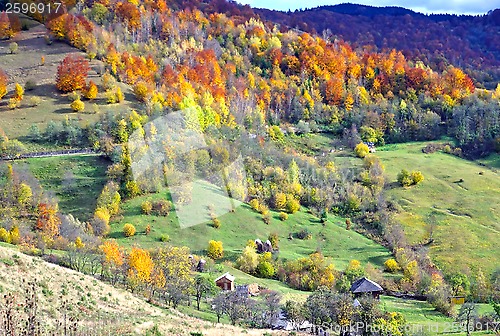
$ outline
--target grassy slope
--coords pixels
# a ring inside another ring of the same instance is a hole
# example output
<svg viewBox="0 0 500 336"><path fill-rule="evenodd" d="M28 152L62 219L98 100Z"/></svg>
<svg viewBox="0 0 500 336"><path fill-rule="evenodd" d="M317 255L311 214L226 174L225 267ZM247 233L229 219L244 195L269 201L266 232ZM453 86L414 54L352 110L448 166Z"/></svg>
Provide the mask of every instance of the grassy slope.
<svg viewBox="0 0 500 336"><path fill-rule="evenodd" d="M164 309L148 304L144 299L135 296L124 290L113 287L94 278L59 266L47 263L38 258L27 256L12 248L7 248L5 244L0 244L0 293L4 294L10 292L18 294L24 289L23 281L35 281L38 286L38 293L40 317L42 325L58 323L60 307L60 294L71 308L71 314L77 314L80 325L92 325L97 324L102 329L94 329L104 335L143 335L157 324L162 335L172 335L189 336L193 332L200 332L208 336L231 335L261 335L266 332L275 335L284 335L288 334L267 330L243 329L223 324L217 324L197 319L183 314L178 311Z"/></svg>
<svg viewBox="0 0 500 336"><path fill-rule="evenodd" d="M447 317L434 310L432 306L426 302L411 300L407 300L386 296L381 296L381 307L382 311L393 312L399 312L404 315L408 323L412 326L411 330L418 331L418 327L430 334L442 334L465 335L464 333L451 332L459 326L453 323L455 323L453 318ZM478 311L481 315L494 312L491 306L487 304L478 304ZM487 332L474 332L473 335L488 334ZM460 306L455 306L457 312ZM489 334L494 334L492 331Z"/></svg>
<svg viewBox="0 0 500 336"><path fill-rule="evenodd" d="M50 45L46 44L43 37L46 33L45 27L38 25L28 31L24 31L15 36L14 40L19 44L19 51L15 54L10 54L9 49L10 40L0 41L0 66L9 76L9 93L0 102L0 126L9 138L21 138L27 135L30 126L36 124L41 130L45 130L45 126L50 120L61 121L67 118L79 120L82 126L95 121L99 118L100 113L113 112L125 111L131 108L139 108L139 106L131 96L129 88L125 85L121 85L123 91L126 95L126 101L120 104L107 105L102 88L99 86L101 81L95 70L102 66L100 61L95 60L90 63L91 70L88 79L94 81L99 87L100 93L95 101L91 102L85 101L86 107L84 112L92 112L92 104L97 104L100 112L99 114L75 113L69 107L70 101L66 96L59 93L55 87L55 82L58 64L69 54L75 53L85 56L81 51L61 42L55 42ZM11 96L16 82L23 86L29 79L34 80L37 85L33 91L26 91L20 108L11 111L7 106L8 100ZM32 96L39 96L42 100L39 106L33 107L29 104ZM45 65L41 65L41 56L45 56ZM34 150L39 146L34 145Z"/></svg>
<svg viewBox="0 0 500 336"><path fill-rule="evenodd" d="M16 161L16 166L20 167L27 166L29 170L38 180L44 190L54 192L59 201L60 210L64 213L70 213L82 220L88 220L94 212L97 198L106 182L106 169L109 161L99 156L89 155L82 155L80 156L72 156L45 158L38 158ZM62 184L62 179L68 171L73 174L72 183L67 187Z"/></svg>
<svg viewBox="0 0 500 336"><path fill-rule="evenodd" d="M174 211L166 217L161 217L142 215L140 209L141 202L147 199L169 198L166 191L161 194L140 197L126 202L122 205L123 213L112 225L112 230L110 237L119 239L120 243L127 246L138 244L147 247L158 246L160 237L165 234L169 235L173 244L189 246L194 253L203 254L210 239L223 241L226 259L235 261L240 254L247 241L257 239L266 240L271 231L278 233L280 238L280 257L284 259L294 259L308 255L320 248L326 256L331 256L336 268L343 269L351 259L357 259L364 265L369 262L380 267L386 259L390 257L388 250L365 237L353 231L346 231L340 218L331 217L326 226L322 225L317 218L303 211L291 215L287 221L283 222L278 219L278 213L272 211L272 220L270 225L266 225L261 219L261 215L255 212L246 205L238 206L234 213L227 213L219 217L222 225L219 229L212 228L209 221L193 226L181 229ZM289 233L296 233L302 229L308 229L312 234L312 240L303 240L297 239L287 240ZM138 234L130 238L125 238L121 231L124 223L133 223L136 227ZM149 237L143 234L145 227L150 224L152 229ZM208 211L205 207L197 216L204 216L208 219ZM199 186L193 189L194 194L206 192ZM184 207L181 211L189 213L189 207Z"/></svg>
<svg viewBox="0 0 500 336"><path fill-rule="evenodd" d="M476 163L443 153L424 154L421 150L424 145L423 142L386 146L378 150L377 155L382 159L390 182L394 182L400 169L421 170L426 179L419 185L406 189L393 184L387 194L400 205L404 211L399 213L397 217L403 224L409 241L413 243L425 242L427 238L427 229L432 221L437 224L434 235L435 242L430 246L430 252L437 264L446 271L451 272L476 265L491 273L498 265L500 230L500 177L498 173ZM497 159L490 158L491 163Z"/></svg>

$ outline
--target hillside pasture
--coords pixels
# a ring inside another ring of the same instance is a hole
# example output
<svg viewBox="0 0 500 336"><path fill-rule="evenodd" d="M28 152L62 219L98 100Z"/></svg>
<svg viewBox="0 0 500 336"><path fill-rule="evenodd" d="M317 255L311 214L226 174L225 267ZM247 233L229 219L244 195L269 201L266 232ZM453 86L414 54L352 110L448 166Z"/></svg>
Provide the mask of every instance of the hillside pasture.
<svg viewBox="0 0 500 336"><path fill-rule="evenodd" d="M62 121L68 119L78 120L81 126L97 121L100 114L109 112L116 113L140 107L132 97L128 85L119 83L126 98L124 102L117 104L107 104L101 84L100 75L104 69L102 61L91 60L88 80L92 80L98 85L99 93L97 98L93 101L83 100L85 104L85 110L81 113L76 113L71 110L68 94L61 94L55 86L58 65L68 54L78 54L86 57L85 53L62 42L55 41L48 45L44 38L47 33L46 27L37 24L29 30L20 32L11 40L0 41L0 68L6 72L9 78L8 93L0 102L0 126L7 136L11 138L21 138L26 136L31 125L37 125L42 132L49 121ZM36 85L33 90L26 90L20 108L10 109L8 105L8 99L12 96L15 84L18 83L24 87L27 81L33 81ZM20 46L17 53L11 54L9 50L9 44L14 41ZM37 97L41 99L37 107L32 105L31 97ZM42 55L45 59L44 65L41 61Z"/></svg>
<svg viewBox="0 0 500 336"><path fill-rule="evenodd" d="M70 213L81 220L88 220L92 215L95 209L97 199L106 182L106 169L109 162L108 160L96 155L81 155L77 156L66 156L43 158L35 158L16 161L14 165L15 169L28 170L37 179L44 191L49 195L55 196L59 203L59 208L62 213Z"/></svg>
<svg viewBox="0 0 500 336"><path fill-rule="evenodd" d="M206 218L200 224L188 227L181 228L175 210L165 217L141 214L141 203L147 200L171 199L167 189L157 194L143 196L126 201L122 206L122 213L113 221L110 237L118 239L121 245L130 246L136 244L149 248L161 246L160 237L168 235L172 244L188 246L195 254L205 254L209 239L223 241L225 253L225 259L234 262L240 255L248 240L260 239L266 241L270 233L277 233L280 239L279 244L279 258L286 260L291 260L306 256L318 250L322 251L324 255L331 258L336 268L343 270L350 260L355 259L359 260L363 266L369 263L379 267L392 255L387 249L354 231L345 230L345 219L331 216L325 226L314 216L305 209L289 216L289 220L281 221L278 212L271 211L271 221L269 225L265 224L261 215L245 204L236 207L235 212L228 212L218 217L222 225L218 230L212 226L207 208L203 209L197 208L198 213L190 212L190 206L183 207L181 211L193 214L193 217ZM138 233L134 237L125 238L121 229L126 222L135 225ZM297 233L302 230L308 230L311 235L311 239L304 240L297 238ZM193 194L203 195L207 186L200 184L193 187ZM147 225L151 225L151 232L148 236L144 234ZM213 198L209 201L216 203L218 198ZM289 239L290 234L293 239Z"/></svg>
<svg viewBox="0 0 500 336"><path fill-rule="evenodd" d="M403 224L409 243L416 244L428 242L432 231L433 242L429 246L429 252L437 264L446 272L466 271L475 266L491 273L498 265L500 230L500 177L497 171L468 160L440 152L426 154L421 151L427 143L409 143L379 148L376 154L381 158L385 168L390 186L387 195L394 202L400 206L400 210L396 217ZM425 179L421 184L407 188L400 187L396 182L396 178L401 169L422 171Z"/></svg>

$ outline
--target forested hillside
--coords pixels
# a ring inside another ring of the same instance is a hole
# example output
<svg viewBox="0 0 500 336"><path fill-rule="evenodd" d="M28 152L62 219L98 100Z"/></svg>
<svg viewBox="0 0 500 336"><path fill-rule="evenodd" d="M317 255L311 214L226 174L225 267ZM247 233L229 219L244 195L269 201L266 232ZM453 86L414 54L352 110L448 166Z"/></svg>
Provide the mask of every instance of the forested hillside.
<svg viewBox="0 0 500 336"><path fill-rule="evenodd" d="M402 51L407 58L414 61L422 61L433 69L441 71L452 65L460 67L472 76L478 86L494 89L500 77L498 69L500 64L500 8L481 16L451 15L425 15L401 8L393 7L376 7L348 4L325 6L288 13L263 9L255 10L261 17L291 27L310 32L315 32L331 39L339 38L351 43L356 47L380 50L395 48Z"/></svg>
<svg viewBox="0 0 500 336"><path fill-rule="evenodd" d="M454 171L448 165L475 169L480 166L465 161L497 157L500 150L500 85L496 79L495 16L472 18L427 17L398 9L389 9L390 17L348 6L334 9L292 13L264 13L226 1L138 0L88 0L81 4L67 3L63 12L28 16L0 15L0 93L0 165L0 241L16 245L25 253L48 255L52 261L126 289L159 305L182 309L202 318L257 328L271 328L282 310L297 319L348 327L367 318L388 333L405 330L405 317L372 300L362 301L371 311L359 312L348 289L355 280L365 275L382 284L387 293L424 298L443 319L458 314L448 297L463 296L476 302L497 302L500 294L500 273L495 262L498 214L494 205L486 214L479 205L491 203L499 192L497 168L484 165L484 171L463 173L454 181L440 171ZM309 15L315 21L331 22L326 13L351 18L345 24L358 36L368 36L361 30L380 19L380 30L361 42L335 32L316 35L314 27L291 23L293 15ZM257 282L263 294L256 298L216 290L213 277L224 271L232 272L248 283ZM464 42L469 32L438 47L439 41L428 38L448 31L448 21L461 27L479 19L485 36L493 36L489 42ZM454 246L445 228L450 225L457 236L466 230L455 223L465 223L469 229L462 242L483 242L477 246ZM408 21L409 39L426 41L406 49L401 33L399 19ZM487 194L473 188L464 202L459 193L466 192L469 181L479 181L490 189ZM417 141L409 155L403 150L390 153L391 145ZM86 149L82 154L61 158L58 149ZM42 152L47 157L21 159L21 153ZM481 326L489 326L491 315L484 314ZM484 88L478 79L487 72L489 77ZM462 262L454 268L444 264L450 260ZM444 54L447 61L435 61L437 52ZM430 169L420 165L423 161L435 165ZM443 189L439 203L433 195ZM478 64L463 62L482 58Z"/></svg>

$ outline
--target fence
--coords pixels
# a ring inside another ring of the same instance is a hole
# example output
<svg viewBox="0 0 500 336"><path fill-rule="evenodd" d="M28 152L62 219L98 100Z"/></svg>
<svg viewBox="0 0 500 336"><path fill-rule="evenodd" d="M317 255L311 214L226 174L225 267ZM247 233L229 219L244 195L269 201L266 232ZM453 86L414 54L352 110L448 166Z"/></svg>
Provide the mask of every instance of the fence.
<svg viewBox="0 0 500 336"><path fill-rule="evenodd" d="M10 161L17 160L32 158L40 158L47 157L64 156L75 155L90 154L94 154L101 155L103 154L90 148L86 148L84 149L73 149L53 151L36 152L24 153L16 155L3 155L5 156L0 155L0 160Z"/></svg>

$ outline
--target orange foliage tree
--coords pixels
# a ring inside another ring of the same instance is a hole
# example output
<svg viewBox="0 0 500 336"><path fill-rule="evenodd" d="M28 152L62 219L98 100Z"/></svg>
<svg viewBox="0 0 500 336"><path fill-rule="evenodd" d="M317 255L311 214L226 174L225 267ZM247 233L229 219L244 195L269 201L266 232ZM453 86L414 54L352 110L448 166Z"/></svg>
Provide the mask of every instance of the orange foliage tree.
<svg viewBox="0 0 500 336"><path fill-rule="evenodd" d="M0 69L0 99L2 99L7 93L7 88L8 78L4 71Z"/></svg>
<svg viewBox="0 0 500 336"><path fill-rule="evenodd" d="M125 260L125 256L122 248L118 244L115 240L107 240L98 248L104 253L104 258L102 264L103 274L108 277L113 285L117 282L120 276L120 269L124 264Z"/></svg>
<svg viewBox="0 0 500 336"><path fill-rule="evenodd" d="M84 97L91 100L97 98L98 90L97 86L96 85L93 81L89 81L88 85L86 85L82 91Z"/></svg>
<svg viewBox="0 0 500 336"><path fill-rule="evenodd" d="M7 13L3 12L4 13L0 13L0 37L1 39L10 38L14 35L14 33L11 26L9 18Z"/></svg>
<svg viewBox="0 0 500 336"><path fill-rule="evenodd" d="M67 55L58 67L57 74L56 85L57 89L63 92L69 92L77 90L82 88L85 86L86 80L88 74L89 66L89 62L81 56L75 55Z"/></svg>
<svg viewBox="0 0 500 336"><path fill-rule="evenodd" d="M139 28L141 24L140 18L141 14L137 6L127 1L122 2L118 2L115 8L115 12L117 16L127 23L129 29L135 30Z"/></svg>
<svg viewBox="0 0 500 336"><path fill-rule="evenodd" d="M46 203L40 203L38 206L38 218L36 222L36 229L42 232L43 235L51 239L59 235L59 229L61 221L58 215L58 206Z"/></svg>

